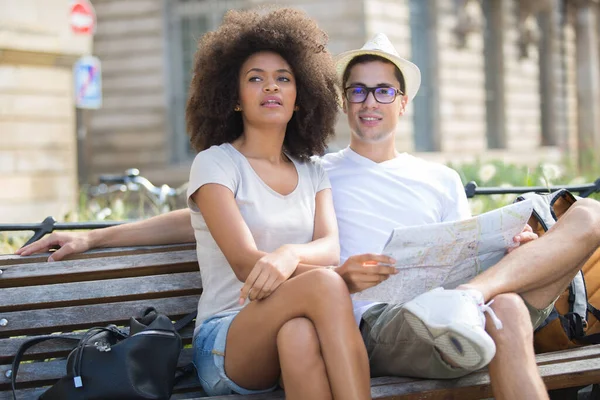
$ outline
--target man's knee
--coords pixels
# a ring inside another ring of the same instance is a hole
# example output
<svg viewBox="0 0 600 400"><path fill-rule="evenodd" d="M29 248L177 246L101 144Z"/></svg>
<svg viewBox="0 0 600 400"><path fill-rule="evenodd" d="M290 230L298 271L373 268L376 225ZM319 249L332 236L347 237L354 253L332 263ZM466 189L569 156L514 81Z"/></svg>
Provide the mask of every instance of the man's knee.
<svg viewBox="0 0 600 400"><path fill-rule="evenodd" d="M314 325L308 318L294 318L283 325L280 329L277 335L277 345L280 358L285 358L296 361L299 363L316 356L320 356L320 342Z"/></svg>
<svg viewBox="0 0 600 400"><path fill-rule="evenodd" d="M585 198L579 200L573 204L565 215L566 219L573 219L581 222L580 227L583 232L587 235L592 235L592 238L599 242L600 242L600 202L592 199Z"/></svg>
<svg viewBox="0 0 600 400"><path fill-rule="evenodd" d="M496 329L488 314L485 328L498 346L503 342L510 342L519 345L528 344L532 343L533 337L533 330L530 317L529 312L522 298L518 295L514 293L507 293L496 296L491 306L494 312L503 324L502 329Z"/></svg>

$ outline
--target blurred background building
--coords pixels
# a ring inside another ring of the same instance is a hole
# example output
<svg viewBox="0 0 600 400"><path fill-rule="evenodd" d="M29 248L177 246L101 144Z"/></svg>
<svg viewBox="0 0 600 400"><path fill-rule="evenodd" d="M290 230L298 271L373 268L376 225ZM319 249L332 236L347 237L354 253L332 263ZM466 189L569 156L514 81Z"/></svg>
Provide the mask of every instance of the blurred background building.
<svg viewBox="0 0 600 400"><path fill-rule="evenodd" d="M69 0L0 0L0 222L18 222L39 221L48 215L62 215L74 207L77 194L77 148L75 111L73 99L72 66L79 57L92 52L92 36L74 36L68 21Z"/></svg>
<svg viewBox="0 0 600 400"><path fill-rule="evenodd" d="M186 180L193 155L186 134L184 112L196 42L204 32L217 28L226 10L251 8L266 4L298 7L314 17L329 35L329 50L334 54L359 47L377 32L385 32L402 55L414 61L421 69L424 82L407 115L402 119L397 137L398 148L439 162L497 159L529 164L567 159L584 161L600 149L600 5L598 0L278 0L91 0L97 15L97 30L93 40L93 54L103 62L103 108L81 113L79 180L91 181L99 174L135 167L154 182L176 185ZM74 38L59 35L62 15L57 11L42 12L68 0L0 0L0 169L19 164L24 152L39 148L39 165L48 173L54 170L63 188L74 183L75 148L74 110L68 99L70 59L58 55L81 53L85 50ZM42 66L11 55L16 42L19 54L42 51L56 55ZM345 147L349 139L345 119L341 115L332 151ZM22 16L36 7L37 17L47 31L31 33L30 20ZM34 181L33 188L12 187L27 193L48 191L48 181ZM17 113L23 121L31 113L35 122L14 123ZM20 214L17 220L29 219L29 214ZM0 213L0 220L15 215ZM66 195L75 196L72 185ZM61 118L62 123L46 124ZM66 165L59 172L56 165Z"/></svg>

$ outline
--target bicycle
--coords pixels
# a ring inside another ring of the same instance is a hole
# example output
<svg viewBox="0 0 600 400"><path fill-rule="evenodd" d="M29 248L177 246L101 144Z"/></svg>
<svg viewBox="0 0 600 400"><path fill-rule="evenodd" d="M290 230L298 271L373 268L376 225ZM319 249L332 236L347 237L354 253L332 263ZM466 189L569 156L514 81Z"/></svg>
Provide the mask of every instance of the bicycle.
<svg viewBox="0 0 600 400"><path fill-rule="evenodd" d="M126 169L124 175L101 175L98 179L98 185L86 185L81 188L80 209L89 209L95 220L103 220L109 217L120 219L136 219L159 214L185 207L185 194L188 186L187 182L177 188L173 188L168 185L155 186L151 181L140 175L140 171L136 168Z"/></svg>

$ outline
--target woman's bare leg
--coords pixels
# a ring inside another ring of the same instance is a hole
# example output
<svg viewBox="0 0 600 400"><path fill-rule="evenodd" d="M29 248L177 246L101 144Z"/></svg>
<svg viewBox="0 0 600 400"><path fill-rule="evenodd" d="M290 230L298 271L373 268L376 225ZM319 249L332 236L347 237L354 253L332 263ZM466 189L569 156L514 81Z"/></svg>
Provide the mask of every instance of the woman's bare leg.
<svg viewBox="0 0 600 400"><path fill-rule="evenodd" d="M277 345L282 374L282 379L285 386L287 400L305 399L324 400L332 400L331 390L317 332L313 323L308 318L295 318L285 323L277 335Z"/></svg>
<svg viewBox="0 0 600 400"><path fill-rule="evenodd" d="M322 354L334 399L370 399L370 385L368 359L365 347L353 316L352 305L347 287L341 277L333 271L319 269L304 273L285 282L268 298L250 303L236 316L231 325L227 337L225 360L225 369L228 377L240 386L249 389L265 389L276 383L280 373L280 365L277 347L277 335L286 322L299 317L305 317L313 323L319 339ZM293 392L287 395L294 396Z"/></svg>

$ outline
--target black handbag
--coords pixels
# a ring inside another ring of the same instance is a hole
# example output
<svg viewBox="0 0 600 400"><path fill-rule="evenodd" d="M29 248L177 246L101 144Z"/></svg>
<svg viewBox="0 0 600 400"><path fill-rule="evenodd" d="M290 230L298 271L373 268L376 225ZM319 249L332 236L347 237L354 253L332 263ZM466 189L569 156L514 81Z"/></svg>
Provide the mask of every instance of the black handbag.
<svg viewBox="0 0 600 400"><path fill-rule="evenodd" d="M168 317L159 313L153 308L148 308L139 319L131 318L129 332L122 331L114 325L92 328L81 336L71 335L50 335L32 339L22 344L14 358L12 366L12 380L13 398L16 400L15 387L17 373L20 361L26 350L32 346L52 339L71 340L79 342L67 357L67 374L41 395L40 400L79 400L112 399L116 400L169 399L174 386L178 359L182 346L178 331L194 319L195 313L190 314L174 325Z"/></svg>

